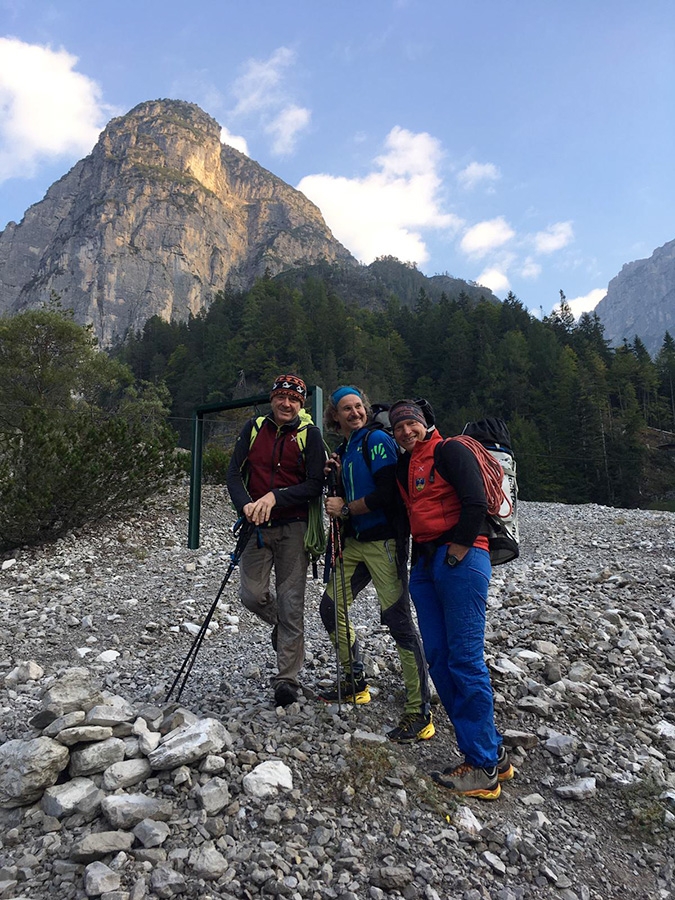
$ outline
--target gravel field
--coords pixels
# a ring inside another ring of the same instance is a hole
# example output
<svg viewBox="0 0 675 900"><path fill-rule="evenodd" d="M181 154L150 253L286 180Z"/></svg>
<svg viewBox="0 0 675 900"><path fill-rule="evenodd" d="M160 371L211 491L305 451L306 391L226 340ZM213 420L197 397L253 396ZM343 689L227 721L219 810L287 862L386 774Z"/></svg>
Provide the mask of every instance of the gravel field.
<svg viewBox="0 0 675 900"><path fill-rule="evenodd" d="M662 900L675 896L675 513L536 503L520 504L522 555L518 561L495 570L491 584L487 652L495 689L498 724L510 748L517 775L495 803L455 800L427 776L456 757L453 731L442 709L434 706L437 734L432 740L409 746L392 745L382 735L399 720L403 694L397 656L387 631L380 626L375 592L367 591L354 605L353 616L365 649L373 700L367 707L327 706L316 699L317 689L335 678L335 660L318 615L321 581L307 583L304 695L286 710L274 709L270 681L275 662L268 629L239 604L234 571L177 709L164 698L230 563L233 514L221 488L203 488L201 549L187 550L187 483L131 518L82 529L50 546L21 550L0 562L0 898L140 900L144 897L237 898L278 897L307 900L403 897L407 900L519 900L523 898ZM195 741L166 760L180 725ZM255 778L269 768L280 778L260 789Z"/></svg>

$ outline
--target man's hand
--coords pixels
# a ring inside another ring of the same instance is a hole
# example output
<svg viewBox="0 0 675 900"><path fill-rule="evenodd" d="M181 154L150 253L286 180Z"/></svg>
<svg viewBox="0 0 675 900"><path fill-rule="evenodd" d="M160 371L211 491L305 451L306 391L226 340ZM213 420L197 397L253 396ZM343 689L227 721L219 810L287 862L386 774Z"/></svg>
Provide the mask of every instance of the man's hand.
<svg viewBox="0 0 675 900"><path fill-rule="evenodd" d="M345 499L342 497L335 497L329 496L325 498L325 508L328 515L335 518L339 518L342 513L342 509L345 504Z"/></svg>
<svg viewBox="0 0 675 900"><path fill-rule="evenodd" d="M276 499L273 492L268 492L257 500L249 503L243 507L243 513L248 521L256 525L264 524L269 521L272 509L276 503Z"/></svg>

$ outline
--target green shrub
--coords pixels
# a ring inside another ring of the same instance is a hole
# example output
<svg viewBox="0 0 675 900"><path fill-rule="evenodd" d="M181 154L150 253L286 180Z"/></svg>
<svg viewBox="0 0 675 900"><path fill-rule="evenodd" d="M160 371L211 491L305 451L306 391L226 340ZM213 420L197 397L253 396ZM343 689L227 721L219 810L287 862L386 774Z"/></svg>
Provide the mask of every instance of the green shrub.
<svg viewBox="0 0 675 900"><path fill-rule="evenodd" d="M202 465L203 480L208 483L215 484L225 484L231 457L231 452L214 445L208 445L203 454Z"/></svg>
<svg viewBox="0 0 675 900"><path fill-rule="evenodd" d="M76 325L69 314L53 307L0 318L0 551L55 538L73 528L108 515L138 508L147 497L166 488L178 474L174 435L167 423L167 393L154 385L135 384L130 369L98 352L89 330Z"/></svg>

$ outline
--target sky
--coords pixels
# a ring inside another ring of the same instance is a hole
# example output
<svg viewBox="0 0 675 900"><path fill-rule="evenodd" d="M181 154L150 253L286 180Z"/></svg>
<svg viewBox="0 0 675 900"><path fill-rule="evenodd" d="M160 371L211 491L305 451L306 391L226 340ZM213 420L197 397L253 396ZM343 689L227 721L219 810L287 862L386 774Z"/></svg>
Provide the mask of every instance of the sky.
<svg viewBox="0 0 675 900"><path fill-rule="evenodd" d="M92 2L88 0L0 0L0 230L42 199L48 187L92 149L104 124L146 100L169 98L195 102L221 124L223 138L316 202L335 236L364 264L386 254L414 264L427 275L446 273L487 286L503 299L510 289L534 315L548 314L564 293L576 315L593 308L625 263L645 257L675 236L675 4L670 0L227 0Z"/></svg>

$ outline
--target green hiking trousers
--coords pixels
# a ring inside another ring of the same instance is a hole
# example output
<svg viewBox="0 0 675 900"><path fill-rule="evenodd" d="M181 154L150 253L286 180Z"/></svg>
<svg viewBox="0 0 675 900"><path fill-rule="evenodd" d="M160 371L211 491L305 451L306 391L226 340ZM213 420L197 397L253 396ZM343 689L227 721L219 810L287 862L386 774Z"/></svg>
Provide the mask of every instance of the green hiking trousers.
<svg viewBox="0 0 675 900"><path fill-rule="evenodd" d="M396 644L401 665L406 694L404 711L408 713L429 712L430 693L426 662L419 633L413 621L407 584L398 575L395 554L395 540L360 542L349 536L344 543L342 561L336 559L336 574L330 579L321 601L320 612L323 623L335 646L335 608L334 583L337 587L338 646L341 665L348 680L351 671L357 679L363 675L363 662L360 656L354 630L350 622L350 632L348 640L345 618L341 566L343 567L348 610L358 594L372 581L379 600L382 624L387 626Z"/></svg>

